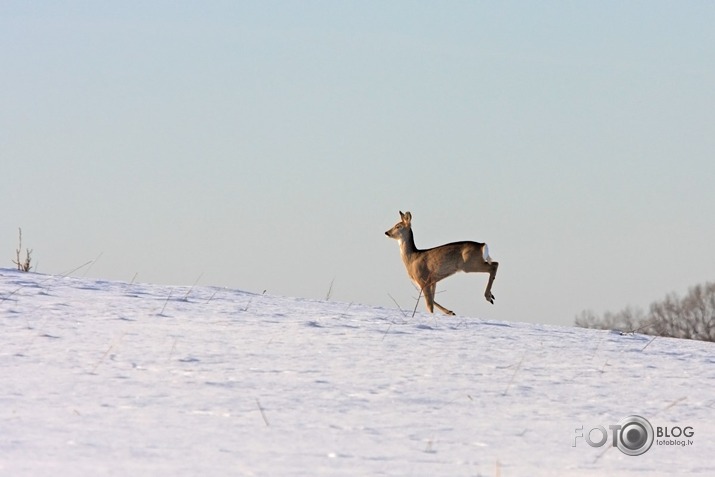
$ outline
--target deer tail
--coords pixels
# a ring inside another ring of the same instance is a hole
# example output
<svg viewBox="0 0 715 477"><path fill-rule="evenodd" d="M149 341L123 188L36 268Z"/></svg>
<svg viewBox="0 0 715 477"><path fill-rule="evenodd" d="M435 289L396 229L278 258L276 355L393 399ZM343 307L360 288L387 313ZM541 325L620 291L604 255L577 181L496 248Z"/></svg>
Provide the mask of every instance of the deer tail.
<svg viewBox="0 0 715 477"><path fill-rule="evenodd" d="M482 250L483 258L485 262L490 263L492 262L492 260L489 254L489 252L488 245L485 243L484 242Z"/></svg>

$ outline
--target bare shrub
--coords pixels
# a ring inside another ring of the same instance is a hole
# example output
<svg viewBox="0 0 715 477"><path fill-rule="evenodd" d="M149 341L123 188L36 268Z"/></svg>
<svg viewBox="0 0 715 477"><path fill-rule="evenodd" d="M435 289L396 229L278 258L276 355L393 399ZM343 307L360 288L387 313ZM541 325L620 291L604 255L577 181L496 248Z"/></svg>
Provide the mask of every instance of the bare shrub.
<svg viewBox="0 0 715 477"><path fill-rule="evenodd" d="M18 249L16 249L16 260L12 260L16 265L18 270L28 272L31 270L31 257L32 249L26 249L26 255L23 261L20 256L22 247L22 231L19 227L19 242Z"/></svg>

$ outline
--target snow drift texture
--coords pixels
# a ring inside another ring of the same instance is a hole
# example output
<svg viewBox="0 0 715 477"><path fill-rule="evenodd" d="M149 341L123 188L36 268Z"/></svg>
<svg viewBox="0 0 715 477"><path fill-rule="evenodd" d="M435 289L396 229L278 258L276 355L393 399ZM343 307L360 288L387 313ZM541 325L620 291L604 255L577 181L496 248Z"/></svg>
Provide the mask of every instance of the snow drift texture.
<svg viewBox="0 0 715 477"><path fill-rule="evenodd" d="M172 287L49 276L0 269L0 476L156 475L284 475L565 476L715 474L715 357L713 344L591 330L487 321L473 318L434 316L350 304L275 297L213 287ZM692 446L654 445L647 453L633 458L610 446L589 447L577 430L614 424L631 413L645 417L655 426L693 427Z"/></svg>

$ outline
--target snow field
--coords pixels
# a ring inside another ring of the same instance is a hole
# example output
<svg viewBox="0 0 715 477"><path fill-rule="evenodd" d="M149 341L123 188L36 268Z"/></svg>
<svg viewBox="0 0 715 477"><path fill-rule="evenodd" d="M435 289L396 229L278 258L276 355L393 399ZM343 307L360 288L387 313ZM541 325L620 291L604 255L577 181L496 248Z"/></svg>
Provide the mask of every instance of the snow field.
<svg viewBox="0 0 715 477"><path fill-rule="evenodd" d="M295 476L306 475L542 476L575 475L715 475L715 355L713 344L600 331L443 316L407 312L352 304L270 296L214 287L172 287L0 271L0 476L189 475ZM633 413L646 417L654 426L693 426L692 447L654 445L647 453L633 458L608 445L596 449L577 437L577 429L612 424Z"/></svg>

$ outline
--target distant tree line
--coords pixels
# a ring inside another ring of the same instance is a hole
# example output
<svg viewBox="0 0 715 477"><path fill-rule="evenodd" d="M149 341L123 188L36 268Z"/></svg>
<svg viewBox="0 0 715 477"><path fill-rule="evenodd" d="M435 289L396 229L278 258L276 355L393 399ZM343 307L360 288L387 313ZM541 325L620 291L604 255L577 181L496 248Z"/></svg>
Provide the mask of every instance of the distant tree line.
<svg viewBox="0 0 715 477"><path fill-rule="evenodd" d="M601 317L590 311L584 311L575 320L576 326L587 328L606 329L614 329L629 332L637 332L655 336L671 337L715 342L715 283L709 283L690 288L687 294L681 298L675 294L671 294L661 301L651 304L647 312L641 309L628 307L618 312L607 312Z"/></svg>

